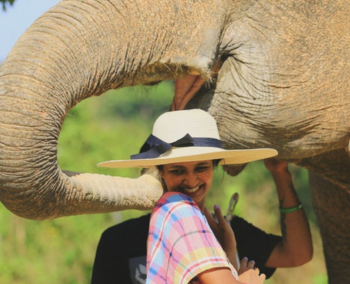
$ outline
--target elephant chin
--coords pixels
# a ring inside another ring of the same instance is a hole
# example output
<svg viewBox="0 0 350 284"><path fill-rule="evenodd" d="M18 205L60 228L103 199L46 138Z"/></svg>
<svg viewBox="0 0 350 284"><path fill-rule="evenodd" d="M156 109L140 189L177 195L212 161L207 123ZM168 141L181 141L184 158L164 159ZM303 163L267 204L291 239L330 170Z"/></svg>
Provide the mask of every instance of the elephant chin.
<svg viewBox="0 0 350 284"><path fill-rule="evenodd" d="M248 164L241 164L239 165L223 165L223 168L225 172L231 176L235 176L242 172L246 166Z"/></svg>

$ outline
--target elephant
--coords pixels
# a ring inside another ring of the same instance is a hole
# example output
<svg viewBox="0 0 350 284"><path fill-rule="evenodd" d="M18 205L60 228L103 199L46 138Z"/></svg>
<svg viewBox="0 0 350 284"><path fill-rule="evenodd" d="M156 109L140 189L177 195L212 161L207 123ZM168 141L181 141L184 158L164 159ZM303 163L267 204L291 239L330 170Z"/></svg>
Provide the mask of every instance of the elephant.
<svg viewBox="0 0 350 284"><path fill-rule="evenodd" d="M133 179L67 171L59 168L57 161L57 143L62 124L69 110L81 101L90 97L103 95L107 90L142 84L153 84L166 80L175 80L175 91L172 109L203 108L216 118L224 148L239 149L266 147L277 149L279 159L295 163L309 170L313 203L320 227L329 283L348 283L350 279L350 208L350 160L349 156L350 110L348 101L350 66L350 5L344 0L322 1L272 0L181 0L177 1L145 0L122 1L118 0L63 0L36 20L19 39L6 59L0 71L0 200L8 210L24 218L40 220L80 214L90 214L132 209L150 209L162 193L161 183L152 172ZM228 173L235 174L235 169L225 166Z"/></svg>

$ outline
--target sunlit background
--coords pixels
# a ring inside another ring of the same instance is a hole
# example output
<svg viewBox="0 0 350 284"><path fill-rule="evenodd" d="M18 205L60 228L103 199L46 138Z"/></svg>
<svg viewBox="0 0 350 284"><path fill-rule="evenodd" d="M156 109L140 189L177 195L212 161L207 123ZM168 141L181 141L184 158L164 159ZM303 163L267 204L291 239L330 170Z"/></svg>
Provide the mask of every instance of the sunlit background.
<svg viewBox="0 0 350 284"><path fill-rule="evenodd" d="M40 221L27 220L17 217L0 204L0 284L7 284L78 284L89 283L96 249L101 233L107 228L124 220L147 213L134 210L112 213L66 217L54 220ZM96 164L105 160L126 158L138 151L141 141L145 140L151 131L152 123L159 114L168 110L172 99L173 83L169 81L153 87L137 87L108 92L102 96L88 99L76 106L69 114L64 123L59 141L58 152L59 165L62 169L74 171L133 177L139 176L139 170L117 170L97 168ZM240 199L235 213L269 233L279 234L279 216L277 196L272 178L262 162L255 162L248 165L246 169L236 177L230 177L219 168L215 175L215 182L208 198L208 208L218 204L225 210L228 205L228 198L235 192L240 192ZM319 231L311 202L307 179L307 171L290 164L297 190L306 211L311 226L314 244L314 259L309 263L299 268L278 269L272 278L265 283L271 284L283 283L314 284L327 284L327 279ZM59 1L55 0L17 0L13 6L6 6L6 12L0 10L0 63L4 60L18 38L36 18Z"/></svg>

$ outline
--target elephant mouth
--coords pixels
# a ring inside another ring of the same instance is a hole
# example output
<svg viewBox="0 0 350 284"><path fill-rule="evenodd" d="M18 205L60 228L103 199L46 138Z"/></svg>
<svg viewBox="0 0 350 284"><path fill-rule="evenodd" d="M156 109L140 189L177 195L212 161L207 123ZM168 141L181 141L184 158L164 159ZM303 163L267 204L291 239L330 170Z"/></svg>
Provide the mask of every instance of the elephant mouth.
<svg viewBox="0 0 350 284"><path fill-rule="evenodd" d="M184 109L186 105L201 87L205 82L205 78L204 80L200 75L187 75L186 77L177 79L175 81L175 94L174 96L171 110L173 111L176 110L180 110Z"/></svg>
<svg viewBox="0 0 350 284"><path fill-rule="evenodd" d="M199 73L194 70L190 74L182 78L175 79L175 92L171 109L172 111L184 109L187 104L194 96L199 90L206 81L206 79L202 77ZM219 72L221 64L220 59L215 65L212 70L212 76L217 74Z"/></svg>

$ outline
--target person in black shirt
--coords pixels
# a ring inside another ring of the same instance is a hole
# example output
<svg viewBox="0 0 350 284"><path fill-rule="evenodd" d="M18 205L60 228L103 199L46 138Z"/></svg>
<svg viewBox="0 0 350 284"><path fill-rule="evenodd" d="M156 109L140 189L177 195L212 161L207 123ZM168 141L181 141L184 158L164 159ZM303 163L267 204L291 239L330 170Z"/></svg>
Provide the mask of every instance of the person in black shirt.
<svg viewBox="0 0 350 284"><path fill-rule="evenodd" d="M146 246L150 214L137 218L128 220L122 223L109 228L102 234L97 250L93 269L92 284L103 283L108 283L139 284L144 283L146 276ZM234 216L230 222L236 238L239 256L246 256L255 261L255 265L260 268L260 272L266 274L267 278L271 276L275 269L263 267L274 247L281 241L281 237L265 233L259 229L248 223L240 217ZM259 251L259 253L253 253Z"/></svg>
<svg viewBox="0 0 350 284"><path fill-rule="evenodd" d="M292 267L301 265L312 259L312 247L311 236L308 223L295 191L288 168L288 163L266 158L265 164L274 178L280 202L282 236L268 234L237 216L233 216L230 223L236 238L238 254L243 262L254 261L256 266L267 278L271 277L277 267ZM111 227L103 232L98 245L92 272L91 284L114 284L118 283L127 284L144 284L146 277L146 251L150 214L141 217L129 220Z"/></svg>

